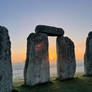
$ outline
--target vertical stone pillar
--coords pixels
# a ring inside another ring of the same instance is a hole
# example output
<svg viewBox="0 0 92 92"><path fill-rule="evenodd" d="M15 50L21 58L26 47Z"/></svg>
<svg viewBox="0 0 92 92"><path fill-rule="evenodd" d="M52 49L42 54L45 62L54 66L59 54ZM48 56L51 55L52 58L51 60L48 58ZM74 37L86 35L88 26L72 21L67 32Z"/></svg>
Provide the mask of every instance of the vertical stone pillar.
<svg viewBox="0 0 92 92"><path fill-rule="evenodd" d="M61 37L63 36L57 38L57 70L58 78L61 80L73 78L74 75L76 70L76 62L75 58L74 43L67 37Z"/></svg>
<svg viewBox="0 0 92 92"><path fill-rule="evenodd" d="M0 26L0 92L11 92L12 90L12 71L11 56L11 49L10 51L11 47L10 38L9 39L8 30L4 27Z"/></svg>
<svg viewBox="0 0 92 92"><path fill-rule="evenodd" d="M92 32L89 32L86 42L86 49L84 57L84 69L85 75L89 75L87 76L92 75Z"/></svg>
<svg viewBox="0 0 92 92"><path fill-rule="evenodd" d="M24 80L26 85L28 85L32 86L40 83L44 83L49 82L50 76L49 66L48 51L48 36L46 34L40 33L36 34L32 33L33 34L30 34L27 40L27 56L25 65L24 74Z"/></svg>

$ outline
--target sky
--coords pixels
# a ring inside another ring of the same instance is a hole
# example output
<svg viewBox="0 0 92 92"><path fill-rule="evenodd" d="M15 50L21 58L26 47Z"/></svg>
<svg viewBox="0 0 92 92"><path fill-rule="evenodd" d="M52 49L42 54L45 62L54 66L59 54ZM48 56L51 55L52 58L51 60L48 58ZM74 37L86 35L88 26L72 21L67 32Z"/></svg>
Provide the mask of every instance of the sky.
<svg viewBox="0 0 92 92"><path fill-rule="evenodd" d="M82 59L83 61L83 58L85 50L85 44L88 33L92 30L92 0L0 0L0 25L5 26L9 31L9 33L12 45L11 44L12 56L12 61L25 61L26 57L26 54L27 38L30 33L35 32L35 27L40 24L52 26L59 27L63 28L65 32L65 36L67 36L73 40L75 45L75 49L76 59ZM49 36L49 41L50 45L49 46L50 50L49 52L50 56L50 60L56 60L56 38L50 37ZM54 48L51 47L54 46Z"/></svg>

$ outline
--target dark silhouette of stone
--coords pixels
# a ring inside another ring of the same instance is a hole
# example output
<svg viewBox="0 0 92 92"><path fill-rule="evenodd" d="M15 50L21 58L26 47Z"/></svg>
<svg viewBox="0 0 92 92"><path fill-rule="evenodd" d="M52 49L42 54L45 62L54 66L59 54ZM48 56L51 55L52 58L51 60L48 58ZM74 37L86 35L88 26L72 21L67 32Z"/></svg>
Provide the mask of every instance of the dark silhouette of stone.
<svg viewBox="0 0 92 92"><path fill-rule="evenodd" d="M49 66L48 53L48 36L45 34L40 33L38 34L31 33L28 38L27 41L27 56L25 64L24 74L24 78L25 84L26 85L32 86L37 84L49 82L50 76Z"/></svg>
<svg viewBox="0 0 92 92"><path fill-rule="evenodd" d="M73 78L74 75L76 70L76 62L75 58L74 43L67 37L58 37L57 40L57 70L58 78L61 80L69 79Z"/></svg>
<svg viewBox="0 0 92 92"><path fill-rule="evenodd" d="M91 38L92 38L92 32L89 32L88 37Z"/></svg>
<svg viewBox="0 0 92 92"><path fill-rule="evenodd" d="M89 32L86 42L86 50L84 56L84 69L85 75L92 75L92 32Z"/></svg>
<svg viewBox="0 0 92 92"><path fill-rule="evenodd" d="M36 33L44 33L48 35L49 36L63 36L64 34L64 30L62 28L58 28L50 26L42 25L38 25L35 30Z"/></svg>
<svg viewBox="0 0 92 92"><path fill-rule="evenodd" d="M0 92L11 92L12 90L12 71L11 56L11 49L10 51L11 47L11 44L10 39L8 34L8 30L4 27L0 26Z"/></svg>

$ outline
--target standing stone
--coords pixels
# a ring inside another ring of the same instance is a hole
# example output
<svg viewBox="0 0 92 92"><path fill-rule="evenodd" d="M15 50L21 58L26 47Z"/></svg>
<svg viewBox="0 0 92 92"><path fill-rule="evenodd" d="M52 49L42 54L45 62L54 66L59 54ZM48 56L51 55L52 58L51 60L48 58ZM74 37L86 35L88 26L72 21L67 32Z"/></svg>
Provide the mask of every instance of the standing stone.
<svg viewBox="0 0 92 92"><path fill-rule="evenodd" d="M49 36L63 36L64 34L64 30L61 28L54 27L45 25L38 25L35 30L36 33L44 33L48 35Z"/></svg>
<svg viewBox="0 0 92 92"><path fill-rule="evenodd" d="M24 74L24 80L26 85L28 85L32 86L37 84L49 82L50 76L49 66L48 51L48 38L46 34L41 34L43 33L37 34L31 33L33 34L30 34L27 40L27 56L25 65Z"/></svg>
<svg viewBox="0 0 92 92"><path fill-rule="evenodd" d="M86 42L86 49L84 57L84 69L85 75L92 75L92 32L89 32Z"/></svg>
<svg viewBox="0 0 92 92"><path fill-rule="evenodd" d="M76 62L75 58L74 43L67 37L58 37L57 40L57 70L58 78L61 80L69 79L73 78L74 75L76 70Z"/></svg>
<svg viewBox="0 0 92 92"><path fill-rule="evenodd" d="M11 92L12 90L12 71L11 56L11 49L10 51L11 46L10 37L9 39L8 30L4 27L0 26L0 92Z"/></svg>

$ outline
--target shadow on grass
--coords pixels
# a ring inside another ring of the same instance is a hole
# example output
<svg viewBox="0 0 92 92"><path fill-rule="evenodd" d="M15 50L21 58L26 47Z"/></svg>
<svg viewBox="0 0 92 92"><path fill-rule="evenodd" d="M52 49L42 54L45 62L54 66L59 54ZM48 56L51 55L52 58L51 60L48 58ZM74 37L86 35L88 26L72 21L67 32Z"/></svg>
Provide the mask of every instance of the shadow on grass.
<svg viewBox="0 0 92 92"><path fill-rule="evenodd" d="M44 86L48 86L54 83L51 81L49 82L43 83L35 85L30 87L31 86L27 85L24 84L19 87L22 87L29 88L27 87L32 88Z"/></svg>
<svg viewBox="0 0 92 92"><path fill-rule="evenodd" d="M84 73L83 77L92 77L92 75L85 75Z"/></svg>
<svg viewBox="0 0 92 92"><path fill-rule="evenodd" d="M13 89L12 92L20 92L16 89Z"/></svg>
<svg viewBox="0 0 92 92"><path fill-rule="evenodd" d="M74 77L74 78L62 79L64 80L57 78L53 81L59 81L63 82L67 81L76 80L78 79L78 77Z"/></svg>
<svg viewBox="0 0 92 92"><path fill-rule="evenodd" d="M18 91L12 91L15 92L91 92L92 90L92 77L90 76L91 77L79 76L79 75L74 78L66 80L63 80L61 81L57 79L56 80L52 80L51 82L43 84L39 84L35 86L29 87L31 86L26 86L22 84L22 85L17 87L15 86L16 89L18 89Z"/></svg>

